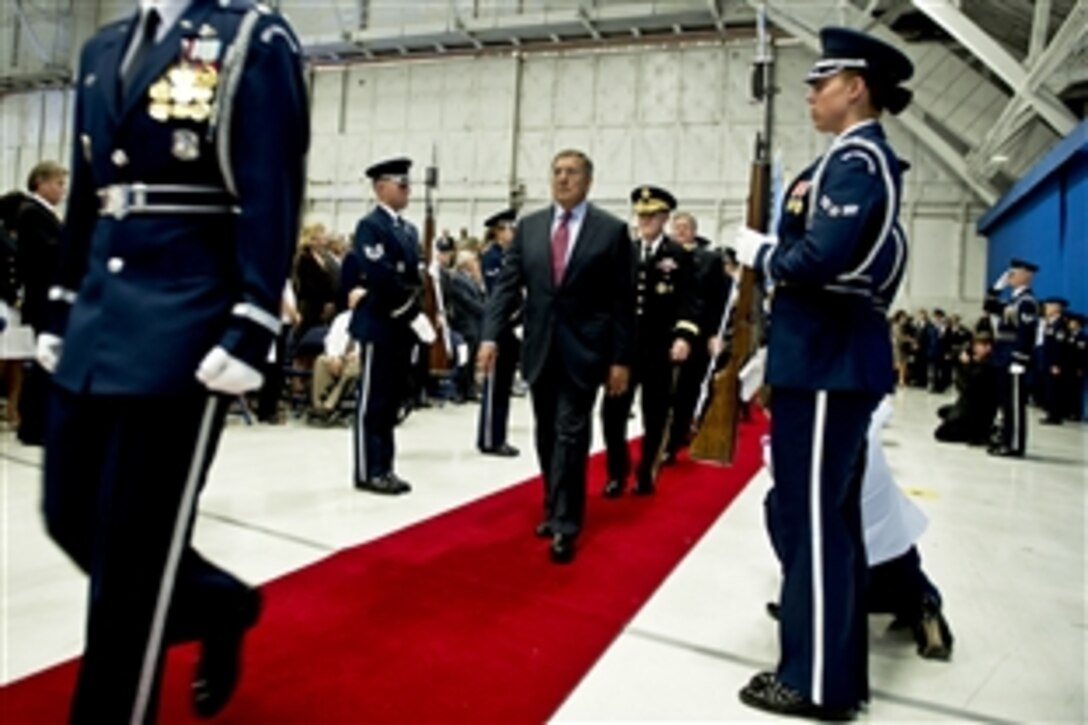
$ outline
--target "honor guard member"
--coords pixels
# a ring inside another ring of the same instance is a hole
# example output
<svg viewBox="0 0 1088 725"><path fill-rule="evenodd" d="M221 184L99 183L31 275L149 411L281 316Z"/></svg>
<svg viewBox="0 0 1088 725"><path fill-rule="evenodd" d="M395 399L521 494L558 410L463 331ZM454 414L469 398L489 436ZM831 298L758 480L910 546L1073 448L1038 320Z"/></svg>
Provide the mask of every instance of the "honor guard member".
<svg viewBox="0 0 1088 725"><path fill-rule="evenodd" d="M259 614L259 593L200 556L190 544L196 498L211 464L229 401L262 385L261 367L280 328L280 301L297 235L309 133L307 99L299 40L281 15L249 0L141 0L138 12L97 32L82 49L76 84L70 194L56 282L50 290L49 330L38 337L38 361L54 374L44 462L44 513L49 534L91 579L86 636L71 715L73 722L145 722L155 720L163 645L191 639L202 643L191 694L197 715L211 717L225 705L237 682L242 638Z"/></svg>
<svg viewBox="0 0 1088 725"><path fill-rule="evenodd" d="M367 291L353 311L350 327L351 335L360 343L361 357L359 389L353 439L355 488L381 494L397 495L409 492L412 487L394 472L394 430L400 405L404 397L412 351L418 340L428 345L435 341L435 331L421 309L423 274L418 233L399 214L407 207L410 191L409 181L410 159L396 158L371 165L365 172L372 181L378 206L357 224L352 251L354 262L344 268L360 273L353 279L344 279L344 285L351 288L361 284Z"/></svg>
<svg viewBox="0 0 1088 725"><path fill-rule="evenodd" d="M1061 425L1065 416L1067 387L1066 382L1066 373L1070 365L1068 321L1065 312L1069 301L1058 296L1045 299L1043 305L1044 314L1039 368L1042 378L1042 389L1043 405L1046 415L1039 423L1049 425Z"/></svg>
<svg viewBox="0 0 1088 725"><path fill-rule="evenodd" d="M520 309L510 320L506 328L500 331L496 339L499 354L495 366L484 378L478 430L477 446L481 453L512 458L521 452L507 442L507 436L510 400L514 377L520 356L520 341L515 330L520 323ZM482 255L483 274L488 296L492 294L507 251L514 237L516 210L508 209L493 215L486 220L485 225L494 242Z"/></svg>
<svg viewBox="0 0 1088 725"><path fill-rule="evenodd" d="M739 693L743 703L773 713L830 719L849 718L868 700L865 605L866 562L860 506L867 429L878 403L894 386L891 341L886 309L901 279L907 249L898 222L901 182L899 161L888 144L878 118L885 109L895 114L907 107L912 93L898 85L913 74L912 64L899 50L867 35L844 27L821 30L823 56L808 73L808 105L816 130L836 134L828 151L788 186L776 238L742 229L735 244L739 261L775 285L768 338L767 381L771 386L772 456L775 477L769 523L785 575L780 595L780 659L776 671L758 674Z"/></svg>
<svg viewBox="0 0 1088 725"><path fill-rule="evenodd" d="M986 296L983 309L996 317L995 326L994 362L999 372L999 397L1002 420L999 439L988 451L991 455L1010 457L1023 457L1026 449L1027 429L1026 409L1028 390L1028 374L1036 341L1040 312L1038 303L1031 289L1034 274L1039 270L1037 265L1021 259L1012 259L1008 269L997 281Z"/></svg>
<svg viewBox="0 0 1088 725"><path fill-rule="evenodd" d="M679 367L688 357L700 330L695 320L699 317L698 299L694 286L694 263L691 253L663 232L676 202L672 194L658 187L643 186L632 190L631 201L638 220L638 237L635 241L636 297L635 352L628 389L623 395L606 397L602 405L602 427L606 445L608 480L602 494L610 499L621 496L625 489L630 467L627 437L627 423L636 388L641 387L643 434L640 460L634 490L635 495L653 494L658 456L662 455Z"/></svg>

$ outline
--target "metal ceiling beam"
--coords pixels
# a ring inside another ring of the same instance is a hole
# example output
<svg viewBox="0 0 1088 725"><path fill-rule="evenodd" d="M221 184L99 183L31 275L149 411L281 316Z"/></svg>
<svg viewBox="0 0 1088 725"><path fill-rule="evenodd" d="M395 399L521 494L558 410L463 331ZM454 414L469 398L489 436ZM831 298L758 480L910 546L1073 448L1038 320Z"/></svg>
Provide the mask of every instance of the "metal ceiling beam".
<svg viewBox="0 0 1088 725"><path fill-rule="evenodd" d="M945 139L928 124L918 110L909 107L895 118L900 123L927 148L958 178L964 183L987 205L995 204L1000 195L996 189L986 181L980 180L971 173L963 156ZM819 53L821 48L817 34L804 23L791 16L785 7L768 3L765 5L769 20L794 36L812 51ZM747 0L750 6L757 8L764 6L757 0Z"/></svg>
<svg viewBox="0 0 1088 725"><path fill-rule="evenodd" d="M1034 7L1033 20L1028 53L1024 65L1031 66L1045 47L1049 28L1051 5L1051 0L1036 0Z"/></svg>
<svg viewBox="0 0 1088 725"><path fill-rule="evenodd" d="M913 0L915 6L950 34L1003 80L1018 95L1023 95L1039 114L1059 135L1064 136L1071 132L1077 124L1077 119L1052 92L1037 85L1031 86L1027 83L1028 71L999 44L948 0ZM1078 6L1084 5L1084 0L1079 0ZM1076 14L1075 7L1070 16Z"/></svg>
<svg viewBox="0 0 1088 725"><path fill-rule="evenodd" d="M594 40L600 40L602 36L591 20L587 11L583 6L579 6L577 10L578 17L583 26Z"/></svg>
<svg viewBox="0 0 1088 725"><path fill-rule="evenodd" d="M970 158L972 166L983 168L990 162L990 157L1022 129L1024 122L1024 111L1030 107L1027 91L1041 86L1077 47L1080 38L1084 36L1088 27L1088 1L1078 0L1077 4L1069 13L1048 47L1039 55L1026 75L1023 89L1018 89Z"/></svg>

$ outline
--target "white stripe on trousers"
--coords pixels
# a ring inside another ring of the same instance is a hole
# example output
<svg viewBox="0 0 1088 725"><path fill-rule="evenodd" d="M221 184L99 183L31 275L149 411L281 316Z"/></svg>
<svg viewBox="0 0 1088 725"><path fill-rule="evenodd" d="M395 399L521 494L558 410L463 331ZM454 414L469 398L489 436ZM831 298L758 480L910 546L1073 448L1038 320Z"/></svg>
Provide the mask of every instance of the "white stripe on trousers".
<svg viewBox="0 0 1088 725"><path fill-rule="evenodd" d="M488 374L486 382L487 386L487 403L484 414L484 447L491 450L494 446L492 430L493 422L493 404L496 391L495 388L495 370L493 364L492 368Z"/></svg>
<svg viewBox="0 0 1088 725"><path fill-rule="evenodd" d="M827 402L827 391L817 391L816 395L810 478L810 518L812 561L812 569L811 573L813 605L813 649L811 699L817 705L822 705L823 700L824 660L824 597L822 535L822 470Z"/></svg>
<svg viewBox="0 0 1088 725"><path fill-rule="evenodd" d="M1012 395L1011 400L1012 424L1012 428L1009 446L1012 449L1024 453L1020 448L1020 427L1023 423L1020 420L1020 402L1019 398L1020 394L1019 381L1020 377L1020 373L1012 373Z"/></svg>
<svg viewBox="0 0 1088 725"><path fill-rule="evenodd" d="M369 398L372 361L373 343L368 343L365 348L364 365L359 399L356 406L356 438L355 445L356 453L357 483L366 481L370 478L367 470L366 447L365 416Z"/></svg>
<svg viewBox="0 0 1088 725"><path fill-rule="evenodd" d="M217 395L210 395L207 399L187 477L178 509L171 541L159 588L159 593L153 617L131 719L131 725L143 725L148 705L165 626L167 613L172 597L185 538L195 503L197 488L205 460L210 433L218 401Z"/></svg>

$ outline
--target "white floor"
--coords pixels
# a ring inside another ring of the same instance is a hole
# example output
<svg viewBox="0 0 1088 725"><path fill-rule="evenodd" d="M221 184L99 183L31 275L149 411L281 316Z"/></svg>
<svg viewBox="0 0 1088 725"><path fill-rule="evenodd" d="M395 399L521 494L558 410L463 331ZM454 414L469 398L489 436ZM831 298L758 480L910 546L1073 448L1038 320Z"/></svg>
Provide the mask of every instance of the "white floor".
<svg viewBox="0 0 1088 725"><path fill-rule="evenodd" d="M980 450L934 443L931 436L938 397L911 391L899 396L896 416L885 435L888 458L902 486L915 496L932 520L920 546L927 571L942 590L957 643L952 663L922 661L907 638L885 633L887 618L872 618L870 666L876 696L864 718L873 722L935 720L1084 722L1088 636L1085 583L1088 560L1085 538L1088 426L1032 427L1029 461L994 460ZM349 440L347 430L230 425L203 501L196 531L200 549L255 584L292 571L345 546L367 541L535 474L527 399L517 399L510 438L524 453L515 460L480 458L474 451L475 406L449 407L415 414L398 432L399 472L416 485L411 496L389 499L357 493L349 485ZM558 711L556 720L759 720L758 715L737 703L736 692L754 671L773 665L776 651L775 628L762 609L777 589L776 567L763 530L761 502L767 482L762 476L747 489L643 608ZM0 684L18 678L79 653L85 582L45 536L39 515L40 454L0 433Z"/></svg>

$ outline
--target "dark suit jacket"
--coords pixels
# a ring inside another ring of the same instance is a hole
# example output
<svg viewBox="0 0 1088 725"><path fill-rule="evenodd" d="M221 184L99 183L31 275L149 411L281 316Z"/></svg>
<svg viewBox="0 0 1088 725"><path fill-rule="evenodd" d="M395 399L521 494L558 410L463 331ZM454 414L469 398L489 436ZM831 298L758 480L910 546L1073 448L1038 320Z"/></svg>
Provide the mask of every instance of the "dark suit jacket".
<svg viewBox="0 0 1088 725"><path fill-rule="evenodd" d="M494 342L525 297L522 371L527 383L534 384L550 360L560 364L577 385L590 390L606 381L609 365L630 365L633 352L635 293L633 249L625 222L589 204L561 283L553 284L551 261L551 229L554 216L554 205L522 218L485 313L483 340Z"/></svg>
<svg viewBox="0 0 1088 725"><path fill-rule="evenodd" d="M467 274L459 270L450 275L449 298L449 316L451 327L463 336L471 345L480 341L486 298L486 292Z"/></svg>
<svg viewBox="0 0 1088 725"><path fill-rule="evenodd" d="M24 291L22 310L23 321L39 333L47 323L47 301L48 290L56 268L62 227L57 216L36 199L27 197L20 206L16 219L17 247L17 266Z"/></svg>

